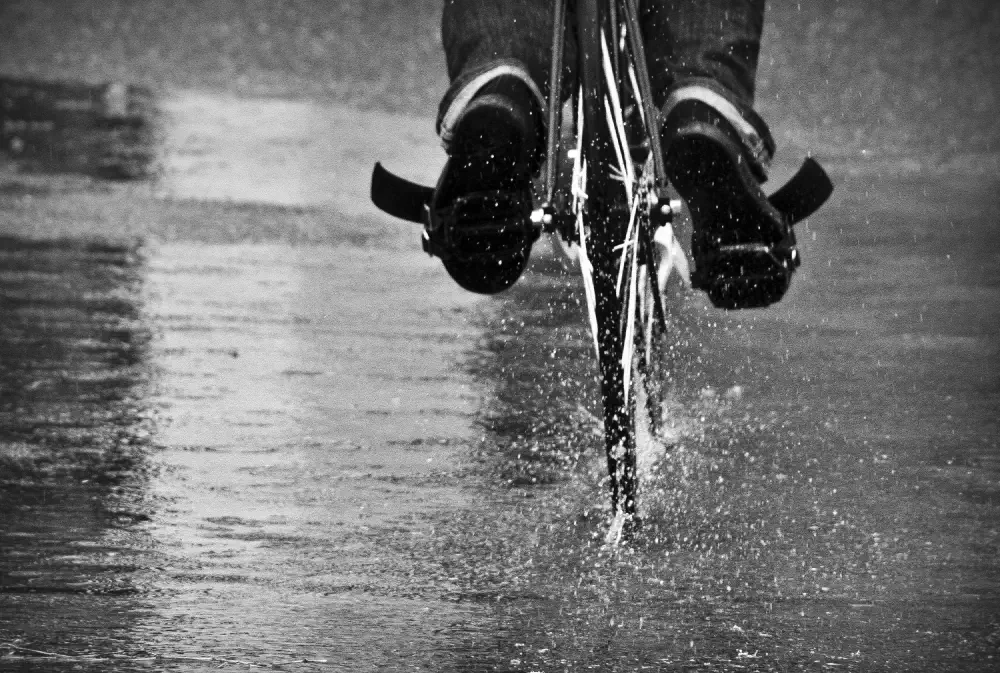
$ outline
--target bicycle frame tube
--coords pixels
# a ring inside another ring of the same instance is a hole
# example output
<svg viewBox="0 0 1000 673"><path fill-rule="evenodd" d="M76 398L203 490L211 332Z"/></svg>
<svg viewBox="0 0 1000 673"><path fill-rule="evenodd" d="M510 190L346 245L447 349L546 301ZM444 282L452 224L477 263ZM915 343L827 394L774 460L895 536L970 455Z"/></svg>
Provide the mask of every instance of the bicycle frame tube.
<svg viewBox="0 0 1000 673"><path fill-rule="evenodd" d="M594 144L600 138L596 130L605 124L601 96L604 74L600 46L602 38L600 34L603 13L602 0L577 0L576 11L578 43L578 77L584 99L583 142L595 152L591 155L599 158L599 165L588 166L588 174L592 176L606 174L614 164L613 149L608 143ZM589 199L597 195L588 194Z"/></svg>
<svg viewBox="0 0 1000 673"><path fill-rule="evenodd" d="M659 111L656 107L653 99L644 46L635 0L621 0L627 23L627 33L632 51L640 97L641 97L644 116L652 137L658 137L659 127ZM656 188L665 188L667 183L664 160L661 147L659 142L653 142L651 149Z"/></svg>
<svg viewBox="0 0 1000 673"><path fill-rule="evenodd" d="M548 101L547 154L545 181L545 205L552 205L554 200L558 162L561 115L561 98L565 36L565 12L567 0L555 0L553 7L553 38Z"/></svg>

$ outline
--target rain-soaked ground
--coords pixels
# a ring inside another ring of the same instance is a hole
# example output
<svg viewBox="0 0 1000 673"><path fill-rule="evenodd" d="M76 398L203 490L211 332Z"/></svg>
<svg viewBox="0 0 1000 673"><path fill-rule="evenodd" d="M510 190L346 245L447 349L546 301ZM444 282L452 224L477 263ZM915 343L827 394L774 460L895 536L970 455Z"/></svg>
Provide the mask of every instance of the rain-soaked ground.
<svg viewBox="0 0 1000 673"><path fill-rule="evenodd" d="M730 314L710 309L698 296L674 304L670 449L646 443L654 462L642 485L643 534L626 548L603 546L607 511L594 365L578 281L540 244L531 270L512 291L488 300L463 293L418 248L415 230L380 218L366 203L367 174L376 158L412 178L432 181L441 160L428 119L335 105L182 91L161 99L159 179L125 184L29 170L30 146L0 161L0 671L276 670L298 671L995 670L1000 656L1000 355L1000 267L996 157L967 153L942 164L919 156L826 154L837 189L831 203L798 232L805 261L786 300L769 310ZM787 133L776 184L805 151Z"/></svg>
<svg viewBox="0 0 1000 673"><path fill-rule="evenodd" d="M675 443L643 485L644 535L630 547L610 550L601 544L606 514L594 369L578 284L541 245L534 268L513 291L489 301L461 293L413 244L415 232L385 225L377 237L358 235L368 219L339 214L361 200L348 188L339 203L285 208L177 200L224 186L258 142L288 148L296 133L324 133L317 120L336 126L339 109L198 97L170 102L167 170L155 190L7 172L2 194L10 235L1 241L2 523L0 529L0 667L13 670L199 670L277 666L285 670L796 670L992 670L1000 641L997 408L998 241L986 179L973 174L872 174L883 168L837 168L836 200L804 230L804 267L780 307L741 315L710 311L699 297L678 302L673 369ZM234 137L275 106L290 120L283 139L236 141ZM312 179L319 184L360 163L349 145ZM74 218L105 236L104 243L61 237ZM251 226L263 242L219 243ZM262 165L261 184L287 176L295 172ZM311 161L310 150L284 151L286 164ZM143 227L154 235L144 244L125 234ZM184 119L199 119L198 133L184 133Z"/></svg>

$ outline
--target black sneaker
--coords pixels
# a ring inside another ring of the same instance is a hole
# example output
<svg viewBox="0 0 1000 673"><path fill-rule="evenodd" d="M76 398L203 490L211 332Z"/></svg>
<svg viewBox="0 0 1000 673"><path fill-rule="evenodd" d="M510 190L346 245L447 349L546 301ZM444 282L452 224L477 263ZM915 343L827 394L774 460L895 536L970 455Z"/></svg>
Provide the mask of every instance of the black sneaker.
<svg viewBox="0 0 1000 673"><path fill-rule="evenodd" d="M661 133L668 176L688 206L693 220L692 251L695 266L691 278L693 287L706 291L714 306L729 309L764 307L780 300L788 289L792 274L800 262L791 223L769 200L761 188L765 176L762 158L768 159L773 151L773 142L759 119L751 112L739 118L742 131L714 107L695 96L676 103L669 108ZM740 114L730 103L730 115Z"/></svg>
<svg viewBox="0 0 1000 673"><path fill-rule="evenodd" d="M526 267L532 244L539 236L530 219L532 204L532 176L540 164L542 129L541 113L530 89L515 76L501 76L485 85L463 111L451 134L448 160L436 187L431 207L432 222L427 243L431 252L441 257L447 271L461 287L477 293L494 294L512 286Z"/></svg>

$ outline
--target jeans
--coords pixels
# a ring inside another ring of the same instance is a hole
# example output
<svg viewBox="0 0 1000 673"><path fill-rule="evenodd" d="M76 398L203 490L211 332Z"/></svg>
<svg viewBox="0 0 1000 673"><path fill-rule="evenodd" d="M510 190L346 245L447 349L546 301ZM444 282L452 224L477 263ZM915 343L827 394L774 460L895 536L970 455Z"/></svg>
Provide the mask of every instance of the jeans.
<svg viewBox="0 0 1000 673"><path fill-rule="evenodd" d="M752 108L758 56L764 16L764 0L639 0L639 11L655 105L662 106L671 90L692 79L712 80L733 98L733 102L745 108ZM552 5L542 0L445 0L442 24L442 37L451 87L441 103L439 119L463 85L494 66L498 61L519 62L547 97L552 41ZM573 86L576 57L576 44L571 31L567 36L564 65L566 86L563 97ZM571 21L573 2L569 2L568 14Z"/></svg>

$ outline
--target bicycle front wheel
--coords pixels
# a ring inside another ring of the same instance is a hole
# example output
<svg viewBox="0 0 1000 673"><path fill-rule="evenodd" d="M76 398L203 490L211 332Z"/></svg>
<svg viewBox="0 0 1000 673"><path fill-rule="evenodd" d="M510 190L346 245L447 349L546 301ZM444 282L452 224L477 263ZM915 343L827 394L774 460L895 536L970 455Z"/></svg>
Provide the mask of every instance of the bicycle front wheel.
<svg viewBox="0 0 1000 673"><path fill-rule="evenodd" d="M659 152L655 113L652 109L642 47L637 31L634 1L624 0L620 3L589 0L577 4L581 83L579 131L584 198L580 207L585 274L592 306L592 323L598 355L612 509L620 536L638 524L637 430L644 429L655 437L663 426L663 351L666 338L665 275L676 261L686 271L682 253L662 215L669 214L670 203L660 202L665 184Z"/></svg>

